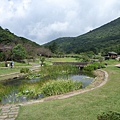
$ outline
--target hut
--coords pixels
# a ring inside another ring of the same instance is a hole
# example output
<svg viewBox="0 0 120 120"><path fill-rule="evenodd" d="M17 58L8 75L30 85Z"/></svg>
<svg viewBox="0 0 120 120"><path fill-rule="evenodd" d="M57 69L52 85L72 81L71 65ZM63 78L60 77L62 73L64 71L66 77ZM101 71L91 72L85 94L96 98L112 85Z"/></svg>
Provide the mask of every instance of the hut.
<svg viewBox="0 0 120 120"><path fill-rule="evenodd" d="M118 54L115 52L108 52L108 54L109 58L116 59Z"/></svg>

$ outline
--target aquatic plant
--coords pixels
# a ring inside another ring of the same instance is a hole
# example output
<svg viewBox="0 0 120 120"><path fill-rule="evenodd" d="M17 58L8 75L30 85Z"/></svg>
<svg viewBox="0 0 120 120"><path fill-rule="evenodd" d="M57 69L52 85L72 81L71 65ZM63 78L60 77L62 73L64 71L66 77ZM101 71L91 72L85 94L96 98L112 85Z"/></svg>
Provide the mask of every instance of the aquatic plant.
<svg viewBox="0 0 120 120"><path fill-rule="evenodd" d="M0 103L1 101L3 96L7 95L10 91L11 90L14 88L11 86L5 86L1 84L0 85Z"/></svg>
<svg viewBox="0 0 120 120"><path fill-rule="evenodd" d="M25 83L21 85L20 85L18 89L19 92L18 92L17 96L25 96L29 98L35 98L37 95L38 94L40 93L40 88L38 83Z"/></svg>
<svg viewBox="0 0 120 120"><path fill-rule="evenodd" d="M54 65L52 66L45 66L41 67L40 73L42 77L50 75L48 76L55 76L61 74L65 74L76 73L80 70L75 66L71 65Z"/></svg>
<svg viewBox="0 0 120 120"><path fill-rule="evenodd" d="M48 82L42 86L41 91L41 92L44 96L48 96L57 95L65 93L72 91L77 90L82 88L82 83L77 81L67 80L59 80L55 81L57 80L53 80L49 82Z"/></svg>

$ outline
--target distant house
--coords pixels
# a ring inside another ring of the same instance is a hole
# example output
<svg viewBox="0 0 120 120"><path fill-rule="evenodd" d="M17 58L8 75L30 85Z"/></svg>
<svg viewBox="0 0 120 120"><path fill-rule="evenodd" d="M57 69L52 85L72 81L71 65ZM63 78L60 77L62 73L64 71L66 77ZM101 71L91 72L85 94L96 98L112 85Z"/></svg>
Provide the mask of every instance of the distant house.
<svg viewBox="0 0 120 120"><path fill-rule="evenodd" d="M109 58L116 59L118 55L116 52L108 52L108 54Z"/></svg>

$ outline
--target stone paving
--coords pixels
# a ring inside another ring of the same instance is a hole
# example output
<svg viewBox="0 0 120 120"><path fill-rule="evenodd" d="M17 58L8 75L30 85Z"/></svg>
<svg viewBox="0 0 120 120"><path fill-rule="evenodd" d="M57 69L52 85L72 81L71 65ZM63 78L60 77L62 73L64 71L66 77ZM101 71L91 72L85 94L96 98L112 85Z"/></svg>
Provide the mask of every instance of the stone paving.
<svg viewBox="0 0 120 120"><path fill-rule="evenodd" d="M19 106L17 105L7 105L9 106L4 106L0 107L0 120L15 120L16 116L17 117L19 110Z"/></svg>

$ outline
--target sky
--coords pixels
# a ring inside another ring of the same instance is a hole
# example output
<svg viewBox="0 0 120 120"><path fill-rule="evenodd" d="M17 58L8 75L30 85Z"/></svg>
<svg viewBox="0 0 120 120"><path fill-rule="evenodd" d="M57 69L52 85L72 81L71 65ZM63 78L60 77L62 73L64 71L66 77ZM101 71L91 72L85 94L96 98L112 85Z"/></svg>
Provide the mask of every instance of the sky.
<svg viewBox="0 0 120 120"><path fill-rule="evenodd" d="M33 41L41 45L51 41L60 37L73 37L78 36L103 25L119 17L120 17L120 0L0 0L0 26L5 29L9 29L10 31L18 36L24 37Z"/></svg>

